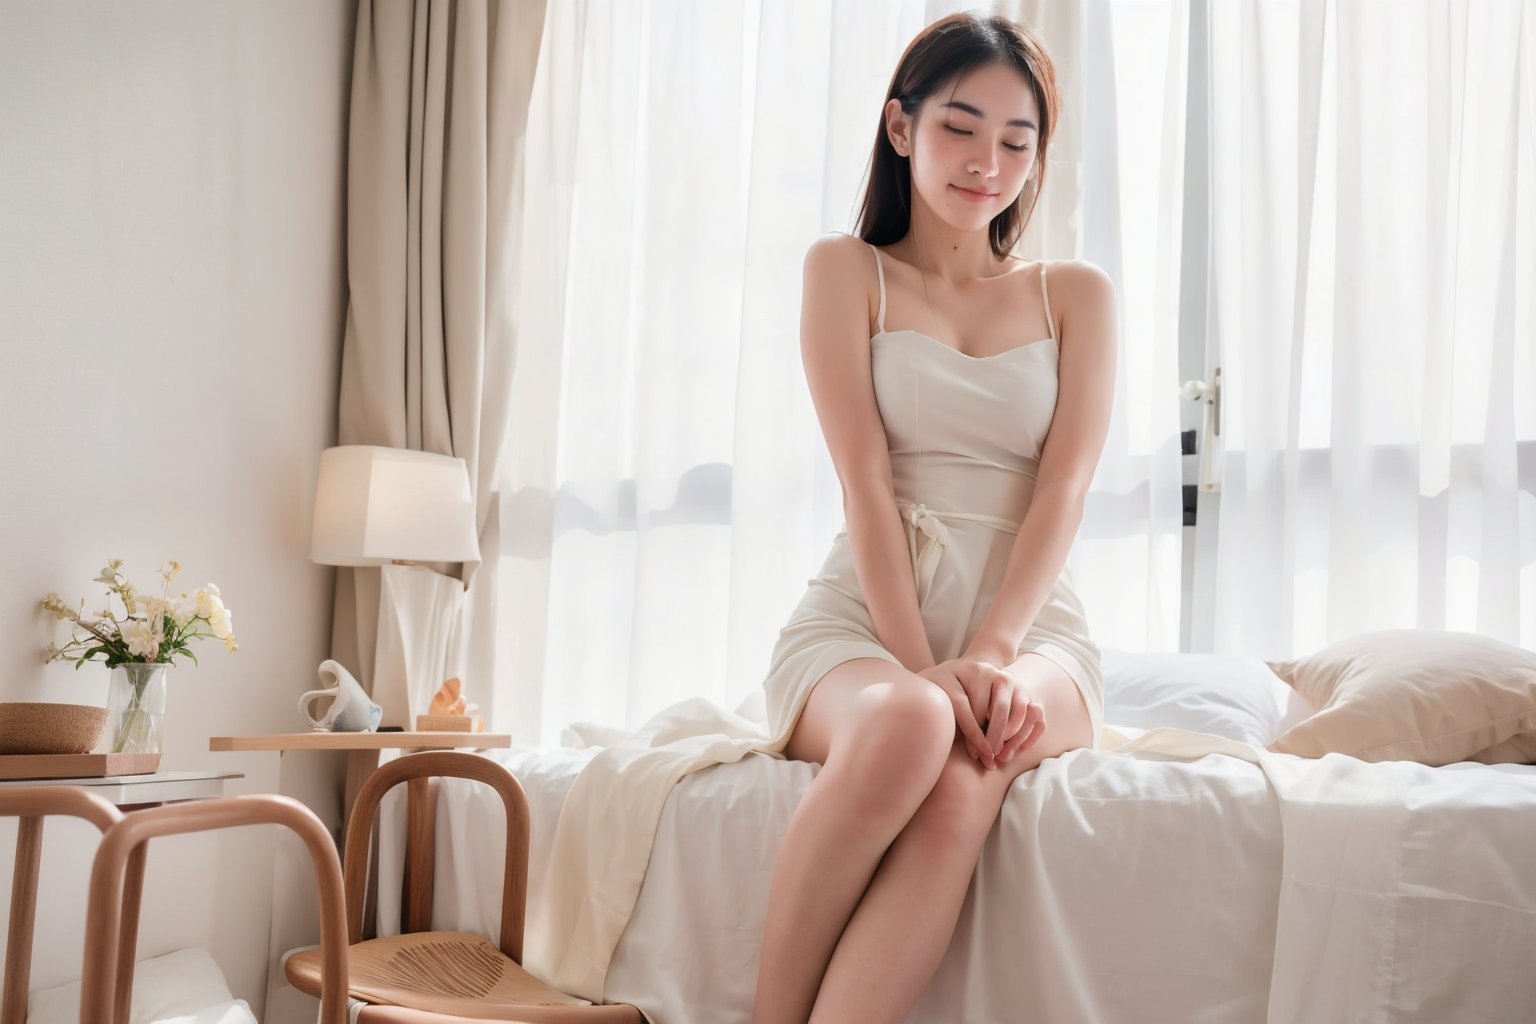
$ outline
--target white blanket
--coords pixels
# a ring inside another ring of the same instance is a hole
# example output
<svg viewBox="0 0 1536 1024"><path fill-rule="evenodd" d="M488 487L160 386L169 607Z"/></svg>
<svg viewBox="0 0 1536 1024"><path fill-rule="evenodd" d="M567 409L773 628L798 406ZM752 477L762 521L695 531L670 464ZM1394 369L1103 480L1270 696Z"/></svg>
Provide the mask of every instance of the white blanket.
<svg viewBox="0 0 1536 1024"><path fill-rule="evenodd" d="M1405 762L1370 764L1337 755L1309 761L1211 735L1164 728L1147 731L1106 729L1106 749L1073 751L1018 779L983 853L954 941L908 1021L1182 1021L1363 1022L1518 1021L1536 999L1536 867L1536 768L1466 764L1436 769ZM748 1019L768 883L779 841L817 766L752 753L763 740L761 725L698 700L670 708L633 737L608 749L517 751L497 755L524 783L534 810L527 965L551 983L586 998L635 1003L657 1024L698 1024ZM439 825L438 911L433 924L494 935L500 842L486 820L488 794L450 785Z"/></svg>

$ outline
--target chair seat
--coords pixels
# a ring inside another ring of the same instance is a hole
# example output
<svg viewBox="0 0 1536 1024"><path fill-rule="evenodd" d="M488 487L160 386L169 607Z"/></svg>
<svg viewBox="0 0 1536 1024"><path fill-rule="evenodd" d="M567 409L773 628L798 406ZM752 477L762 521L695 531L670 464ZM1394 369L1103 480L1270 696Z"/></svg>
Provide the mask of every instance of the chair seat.
<svg viewBox="0 0 1536 1024"><path fill-rule="evenodd" d="M639 1010L627 1005L596 1005L547 986L481 936L457 932L419 932L359 942L349 947L348 979L350 995L367 1003L408 1008L479 1020L507 1020L509 1008L518 1010L519 1020L581 1024L643 1024ZM288 957L284 973L297 989L318 997L322 969L319 949L297 952Z"/></svg>

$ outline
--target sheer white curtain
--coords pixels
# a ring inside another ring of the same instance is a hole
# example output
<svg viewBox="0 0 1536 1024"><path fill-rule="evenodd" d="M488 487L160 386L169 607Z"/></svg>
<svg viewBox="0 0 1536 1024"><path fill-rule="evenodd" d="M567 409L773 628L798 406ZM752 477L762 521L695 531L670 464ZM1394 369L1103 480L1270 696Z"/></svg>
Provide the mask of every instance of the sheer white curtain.
<svg viewBox="0 0 1536 1024"><path fill-rule="evenodd" d="M1220 510L1213 627L1214 649L1283 659L1370 629L1416 627L1472 631L1536 648L1536 185L1536 7L1523 0L1382 4L1246 1L1212 5L1214 320L1224 377Z"/></svg>
<svg viewBox="0 0 1536 1024"><path fill-rule="evenodd" d="M631 729L668 704L697 695L731 708L760 685L778 631L842 522L840 492L805 388L798 336L801 260L810 242L830 230L853 231L859 190L894 61L919 28L962 4L835 0L821 4L589 1L551 4L530 113L518 353L504 469L504 550L496 724L521 744L558 743L563 725L582 719ZM1185 4L1095 0L1086 4L1000 3L998 9L1038 28L1059 63L1067 105L1045 197L1021 253L1090 259L1111 271L1120 289L1123 339L1116 419L1071 565L1099 644L1176 649L1180 579L1175 335ZM1117 86L1115 46L1130 18L1140 50ZM1117 105L1138 120L1121 127Z"/></svg>

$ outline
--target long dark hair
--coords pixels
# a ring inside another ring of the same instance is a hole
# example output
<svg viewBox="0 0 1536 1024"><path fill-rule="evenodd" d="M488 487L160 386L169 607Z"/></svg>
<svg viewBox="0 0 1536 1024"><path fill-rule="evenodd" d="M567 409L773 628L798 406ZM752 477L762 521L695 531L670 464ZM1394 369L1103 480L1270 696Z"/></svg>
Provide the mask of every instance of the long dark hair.
<svg viewBox="0 0 1536 1024"><path fill-rule="evenodd" d="M989 238L992 250L999 260L1007 257L1025 229L1044 183L1048 145L1058 117L1059 95L1053 62L1038 37L1022 25L1002 15L979 16L970 12L958 12L932 23L912 40L898 62L882 107L870 164L871 170L860 213L857 234L872 245L890 244L904 238L910 227L912 188L909 160L895 151L888 137L884 109L891 99L898 99L905 114L913 116L925 99L944 85L975 68L1001 62L1022 72L1036 98L1040 116L1035 170L1016 201L990 221Z"/></svg>

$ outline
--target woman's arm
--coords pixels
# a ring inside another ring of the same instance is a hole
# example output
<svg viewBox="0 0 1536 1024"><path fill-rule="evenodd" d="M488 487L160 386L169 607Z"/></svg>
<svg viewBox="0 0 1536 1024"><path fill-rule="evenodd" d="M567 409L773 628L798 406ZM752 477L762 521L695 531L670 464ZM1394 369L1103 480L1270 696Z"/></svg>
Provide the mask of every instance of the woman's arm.
<svg viewBox="0 0 1536 1024"><path fill-rule="evenodd" d="M906 534L895 499L888 447L874 392L870 359L868 281L874 269L872 252L859 238L831 234L815 241L805 257L801 317L801 348L810 394L842 488L845 519L857 575L879 642L910 671L917 672L934 666L934 659L920 612Z"/></svg>
<svg viewBox="0 0 1536 1024"><path fill-rule="evenodd" d="M1015 540L999 591L963 656L1005 667L1015 660L1019 646L1061 574L1081 522L1086 494L1093 477L1108 433L1114 390L1117 336L1114 289L1106 273L1091 264L1073 261L1052 265L1049 281L1055 286L1061 318L1058 399L1042 454L1034 493Z"/></svg>
<svg viewBox="0 0 1536 1024"><path fill-rule="evenodd" d="M908 671L917 673L936 664L919 609L907 538L889 481L883 493L876 480L844 483L844 511L856 570L880 644L893 654Z"/></svg>

